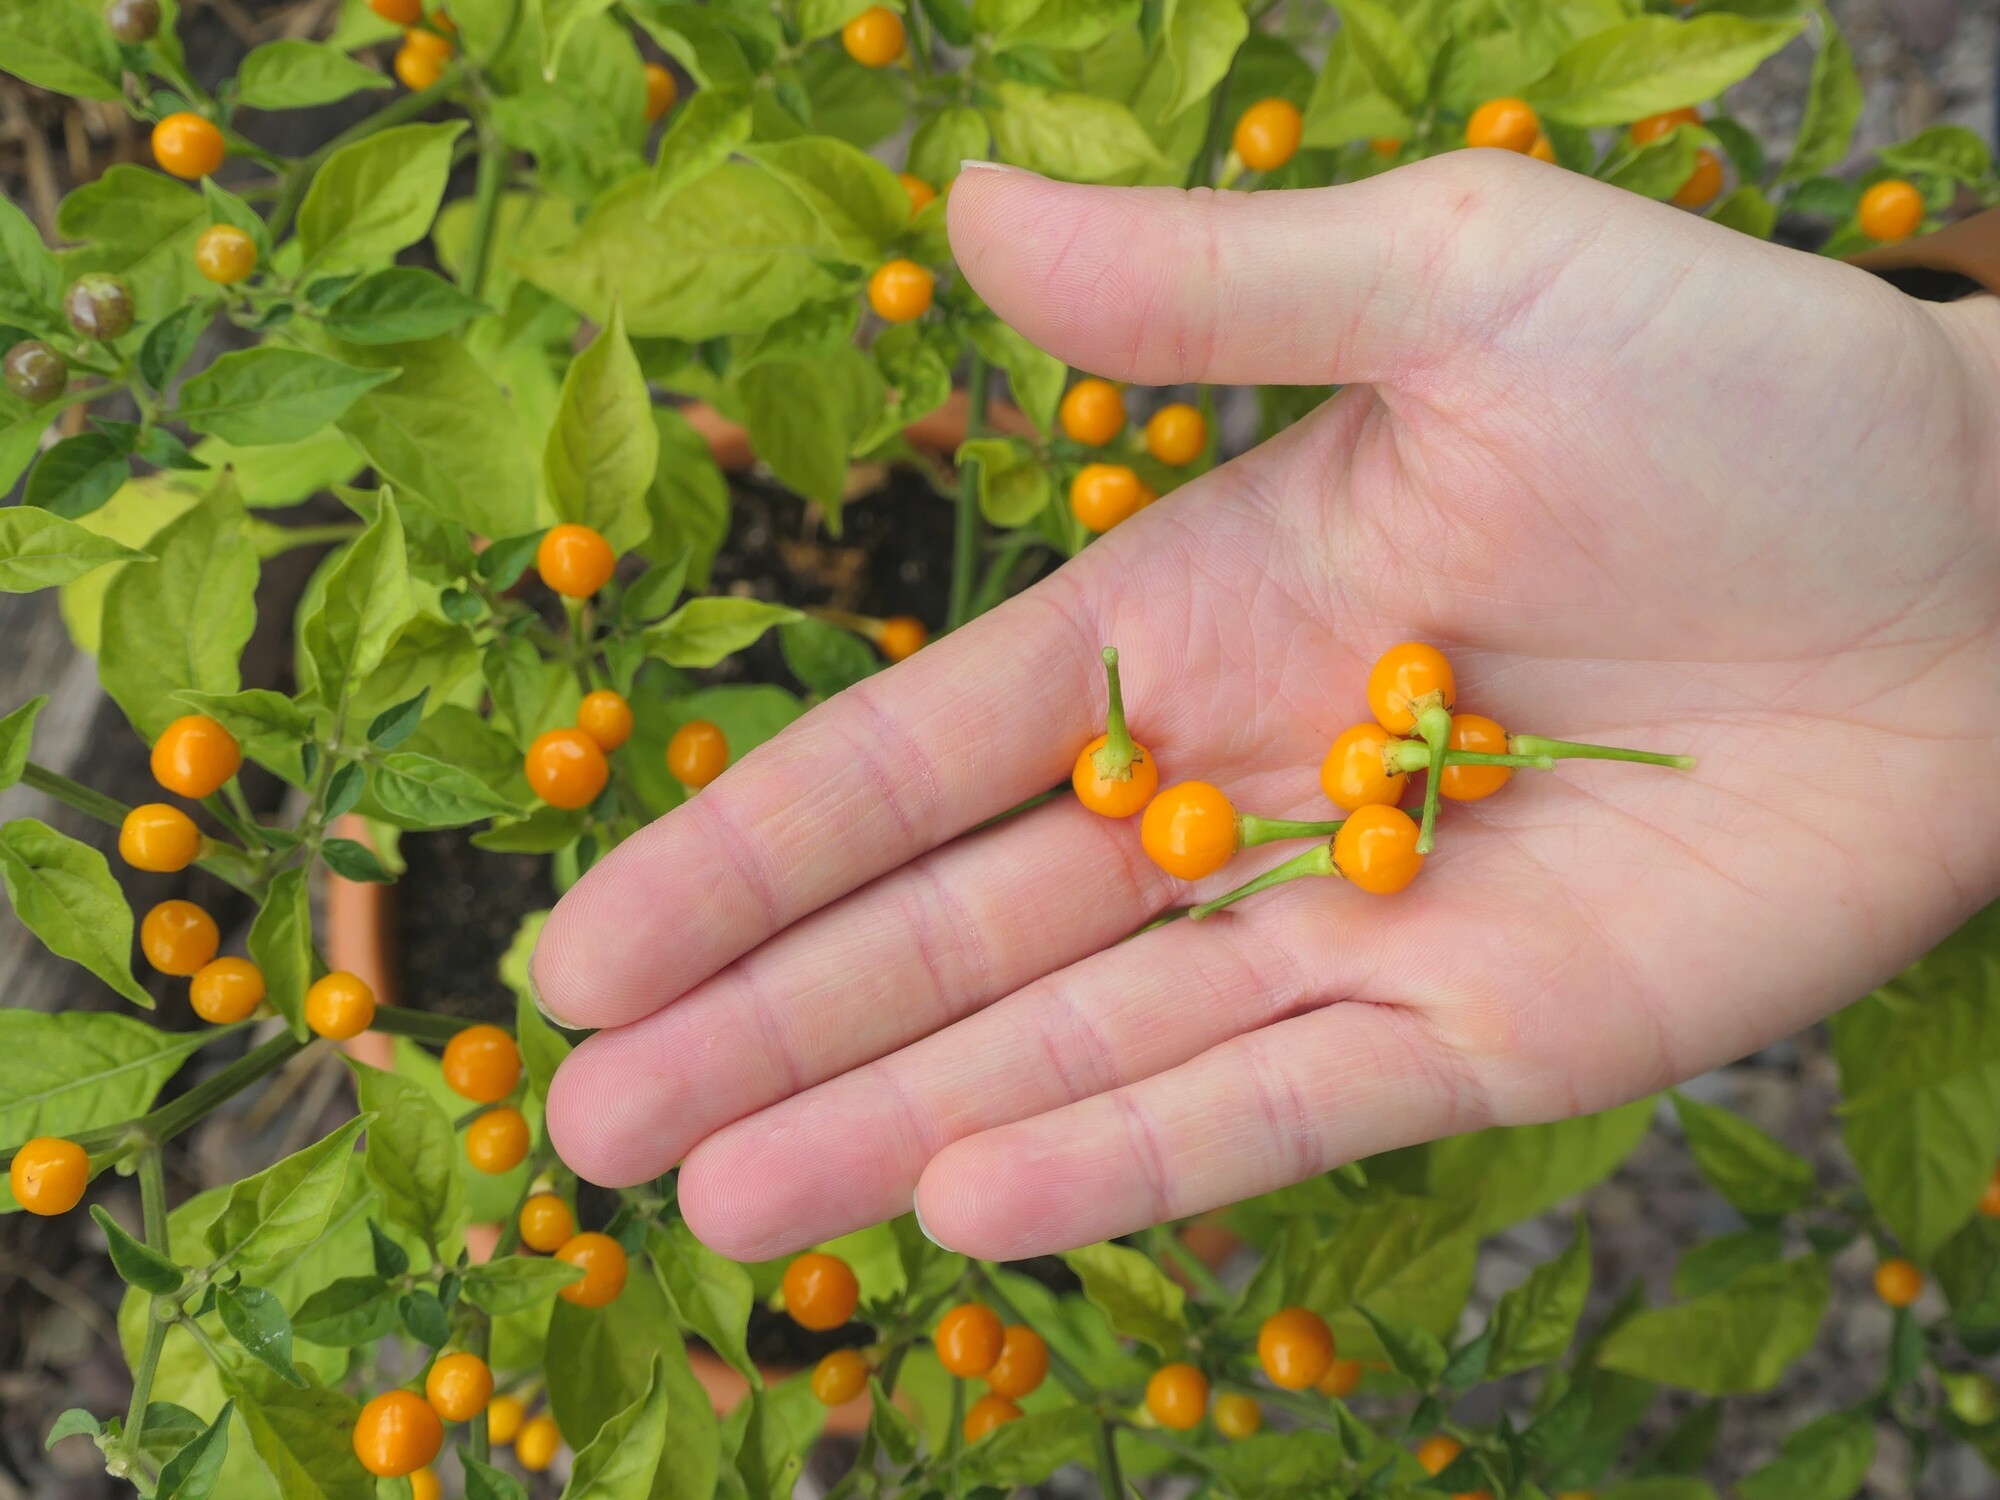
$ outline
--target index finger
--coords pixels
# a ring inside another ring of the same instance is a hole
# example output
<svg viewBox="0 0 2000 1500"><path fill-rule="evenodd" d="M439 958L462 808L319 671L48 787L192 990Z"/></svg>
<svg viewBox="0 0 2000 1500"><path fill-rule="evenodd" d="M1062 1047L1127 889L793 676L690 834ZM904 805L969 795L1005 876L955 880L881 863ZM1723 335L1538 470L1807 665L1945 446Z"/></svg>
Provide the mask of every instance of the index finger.
<svg viewBox="0 0 2000 1500"><path fill-rule="evenodd" d="M625 1024L654 1012L794 921L1060 781L1100 704L1098 624L1079 587L1057 577L821 705L686 802L613 850L566 894L548 919L533 957L533 978L545 1007L567 1025L597 1028Z"/></svg>

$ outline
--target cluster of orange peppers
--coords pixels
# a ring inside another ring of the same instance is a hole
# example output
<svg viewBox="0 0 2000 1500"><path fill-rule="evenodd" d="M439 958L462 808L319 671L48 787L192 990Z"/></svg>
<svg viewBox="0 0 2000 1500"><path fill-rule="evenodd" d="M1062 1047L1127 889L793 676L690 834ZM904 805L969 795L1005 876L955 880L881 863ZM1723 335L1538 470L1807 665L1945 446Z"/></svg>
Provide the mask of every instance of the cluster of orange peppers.
<svg viewBox="0 0 2000 1500"><path fill-rule="evenodd" d="M1158 761L1126 727L1116 649L1104 649L1109 701L1106 732L1085 745L1075 761L1071 784L1082 805L1106 817L1125 818L1141 812L1142 848L1159 867L1184 881L1199 881L1221 870L1240 850L1282 840L1312 838L1314 847L1236 889L1187 912L1197 920L1263 889L1308 875L1336 875L1372 894L1394 894L1413 882L1432 847L1440 798L1471 803L1498 793L1517 769L1552 769L1560 759L1615 760L1689 769L1690 757L1509 733L1489 717L1454 712L1457 690L1451 664L1434 646L1409 641L1389 649L1370 670L1366 694L1376 721L1351 727L1336 738L1320 769L1321 789L1346 816L1335 820L1270 819L1240 812L1220 789L1204 781L1185 781L1160 790ZM1413 773L1426 773L1425 795L1416 815L1399 805Z"/></svg>

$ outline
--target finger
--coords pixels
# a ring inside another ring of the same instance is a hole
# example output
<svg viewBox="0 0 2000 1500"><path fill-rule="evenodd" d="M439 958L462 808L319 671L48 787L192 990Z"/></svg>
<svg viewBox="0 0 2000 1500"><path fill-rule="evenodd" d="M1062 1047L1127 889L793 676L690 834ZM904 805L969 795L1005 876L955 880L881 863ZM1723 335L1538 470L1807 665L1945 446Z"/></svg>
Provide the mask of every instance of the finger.
<svg viewBox="0 0 2000 1500"><path fill-rule="evenodd" d="M995 312L1039 347L1100 374L1158 385L1188 382L1313 384L1402 380L1427 362L1477 351L1488 327L1520 310L1519 288L1542 287L1590 219L1616 201L1615 192L1501 151L1450 153L1345 186L1261 194L1061 184L1011 167L964 172L948 202L951 239L958 266ZM1686 233L1671 211L1620 205L1656 238Z"/></svg>
<svg viewBox="0 0 2000 1500"><path fill-rule="evenodd" d="M978 1007L1128 935L1167 903L1176 884L1142 855L1132 820L1104 820L1067 798L956 841L803 920L656 1014L586 1039L561 1066L548 1099L549 1130L566 1164L594 1183L624 1187L661 1174L701 1139L726 1124L936 1031Z"/></svg>
<svg viewBox="0 0 2000 1500"><path fill-rule="evenodd" d="M737 1123L696 1146L682 1167L678 1189L684 1213L703 1240L740 1259L767 1258L903 1212L928 1162L955 1140L1048 1111L1174 1067L1235 1034L1341 994L1364 975L1379 947L1350 892L1329 891L1316 903L1300 892L1290 911L1264 910L1257 921L1180 922L1132 940L1065 969L919 1043Z"/></svg>
<svg viewBox="0 0 2000 1500"><path fill-rule="evenodd" d="M1012 1259L1065 1250L1208 1210L1306 1179L1359 1157L1484 1125L1484 1104L1419 1011L1349 999L1226 1041L1182 1066L1052 1112L961 1140L940 1152L923 1173L915 1203L926 1232L943 1245L981 1258Z"/></svg>
<svg viewBox="0 0 2000 1500"><path fill-rule="evenodd" d="M568 1025L614 1027L649 1014L781 929L848 891L1059 782L1101 710L1100 627L1079 585L1058 577L818 707L696 795L613 850L565 895L547 922L534 954L533 976L544 1006Z"/></svg>

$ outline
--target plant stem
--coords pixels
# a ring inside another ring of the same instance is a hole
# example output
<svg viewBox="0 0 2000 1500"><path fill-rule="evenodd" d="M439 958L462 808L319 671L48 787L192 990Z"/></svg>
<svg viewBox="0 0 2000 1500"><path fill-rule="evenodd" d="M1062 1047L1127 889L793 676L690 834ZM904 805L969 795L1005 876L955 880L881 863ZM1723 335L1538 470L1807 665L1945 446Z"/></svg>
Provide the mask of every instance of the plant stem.
<svg viewBox="0 0 2000 1500"><path fill-rule="evenodd" d="M169 1324L158 1316L158 1298L147 1297L147 1332L134 1373L133 1391L122 1438L127 1453L137 1462L147 1406ZM142 1197L142 1228L145 1245L163 1255L168 1254L168 1231L163 1162L158 1145L148 1145L139 1154L138 1173Z"/></svg>
<svg viewBox="0 0 2000 1500"><path fill-rule="evenodd" d="M1108 681L1108 704L1106 724L1106 743L1092 759L1097 776L1106 780L1130 781L1132 764L1138 757L1138 748L1129 731L1123 705L1118 653L1114 646L1105 646L1101 654Z"/></svg>
<svg viewBox="0 0 2000 1500"><path fill-rule="evenodd" d="M946 629L955 629L970 619L973 586L979 563L981 535L978 462L969 461L961 466L956 511L955 547ZM983 435L990 382L990 367L984 357L974 351L970 361L967 386L968 398L966 436L969 441Z"/></svg>
<svg viewBox="0 0 2000 1500"><path fill-rule="evenodd" d="M1062 786L1039 793L979 824L969 831L977 832L1006 821L1054 799L1062 794L1069 787L1066 781Z"/></svg>
<svg viewBox="0 0 2000 1500"><path fill-rule="evenodd" d="M1299 838L1314 838L1327 839L1338 833L1344 821L1267 819L1247 814L1238 814L1238 848L1249 848L1284 840Z"/></svg>
<svg viewBox="0 0 2000 1500"><path fill-rule="evenodd" d="M287 1031L273 1037L179 1097L140 1118L134 1125L144 1142L156 1148L195 1123L253 1083L274 1072L303 1050L304 1044Z"/></svg>
<svg viewBox="0 0 2000 1500"><path fill-rule="evenodd" d="M130 809L124 804L71 779L31 761L24 766L21 782L77 811L115 828L121 826ZM261 899L262 893L258 882L244 875L234 867L237 862L212 856L205 856L195 862L197 866L254 899Z"/></svg>
<svg viewBox="0 0 2000 1500"><path fill-rule="evenodd" d="M989 565L970 606L970 618L977 618L1001 602L1020 559L1031 547L1045 545L1045 539L1025 528L1020 528L1008 534L1003 540L997 553Z"/></svg>
<svg viewBox="0 0 2000 1500"><path fill-rule="evenodd" d="M1417 714L1417 726L1419 733L1429 749L1428 774L1416 850L1419 855L1428 854L1434 846L1434 830L1440 792L1440 780L1451 732L1451 715L1441 703L1432 703Z"/></svg>
<svg viewBox="0 0 2000 1500"><path fill-rule="evenodd" d="M1115 1444L1115 1428L1109 1418L1102 1418L1096 1425L1094 1432L1095 1460L1101 1490L1104 1500L1126 1500L1124 1484Z"/></svg>
<svg viewBox="0 0 2000 1500"><path fill-rule="evenodd" d="M1192 908L1187 915L1194 920L1201 920L1253 894L1307 876L1325 876L1334 874L1331 840L1320 843L1220 897Z"/></svg>
<svg viewBox="0 0 2000 1500"><path fill-rule="evenodd" d="M1464 765L1492 765L1545 770L1554 769L1554 759L1544 754L1500 753L1465 751L1447 748L1443 758L1444 767ZM1391 743L1389 753L1397 770L1405 772L1428 770L1431 759L1431 749L1420 741L1396 741Z"/></svg>
<svg viewBox="0 0 2000 1500"><path fill-rule="evenodd" d="M952 1465L949 1478L950 1496L955 1500L962 1494L958 1470L953 1462L957 1457L963 1445L963 1428L965 1408L965 1381L953 1377L951 1384L951 1401L943 1459L947 1465Z"/></svg>
<svg viewBox="0 0 2000 1500"><path fill-rule="evenodd" d="M461 288L471 298L482 300L494 242L499 207L511 154L490 125L482 118L479 133L479 161L476 178L474 216L467 255L461 271Z"/></svg>
<svg viewBox="0 0 2000 1500"><path fill-rule="evenodd" d="M1161 1226L1149 1237L1158 1255L1171 1260L1195 1285L1198 1295L1217 1303L1228 1303L1231 1294L1213 1272L1182 1240L1179 1234L1169 1226Z"/></svg>
<svg viewBox="0 0 2000 1500"><path fill-rule="evenodd" d="M376 1013L370 1029L389 1035L409 1037L414 1040L441 1044L446 1043L473 1022L468 1019L444 1016L399 1006L384 1005Z"/></svg>
<svg viewBox="0 0 2000 1500"><path fill-rule="evenodd" d="M1509 738L1510 749L1521 755L1544 756L1554 759L1588 759L1622 761L1663 766L1685 770L1694 768L1694 758L1687 755L1644 751L1572 742L1531 735L1514 735Z"/></svg>

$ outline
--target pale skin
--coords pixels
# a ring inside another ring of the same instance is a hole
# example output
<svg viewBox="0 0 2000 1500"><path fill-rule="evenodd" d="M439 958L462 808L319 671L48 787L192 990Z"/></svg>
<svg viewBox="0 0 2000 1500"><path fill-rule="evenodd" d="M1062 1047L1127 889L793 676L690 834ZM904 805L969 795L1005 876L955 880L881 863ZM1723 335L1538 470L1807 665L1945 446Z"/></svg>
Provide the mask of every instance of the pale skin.
<svg viewBox="0 0 2000 1500"><path fill-rule="evenodd" d="M1077 368L1139 384L1342 383L1342 393L1284 433L1141 513L1024 595L817 709L602 861L557 907L534 962L551 1013L595 1029L557 1075L547 1118L564 1160L590 1180L632 1185L681 1162L679 1201L694 1232L732 1257L767 1259L916 1207L936 1241L985 1258L1052 1252L1220 1206L1385 1149L1491 1125L1545 1121L1634 1099L1792 1033L1867 992L2000 891L2000 298L1921 305L1856 270L1765 244L1552 167L1478 150L1335 189L1250 195L1066 186L1014 171L969 170L951 194L950 230L961 271L1001 317ZM975 834L973 826L1062 781L1105 711L1099 647L1119 646L1133 730L1171 781L1204 778L1265 816L1330 817L1316 769L1338 731L1365 718L1368 664L1403 639L1437 643L1456 665L1460 705L1523 732L1694 753L1695 771L1573 762L1446 813L1420 880L1393 898L1314 878L1121 942L1162 910L1226 890L1301 846L1256 850L1197 888L1169 879L1142 856L1137 821L1100 820L1066 796Z"/></svg>

